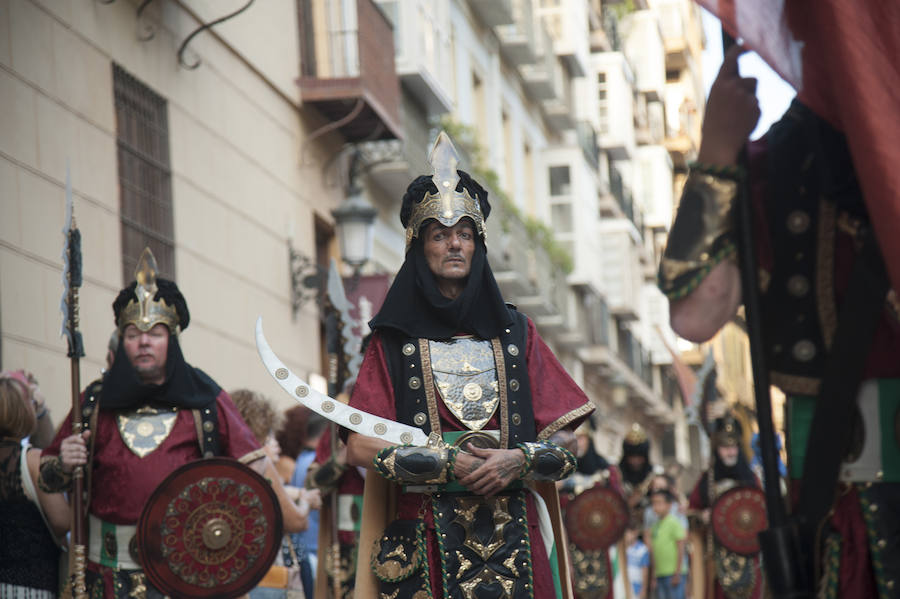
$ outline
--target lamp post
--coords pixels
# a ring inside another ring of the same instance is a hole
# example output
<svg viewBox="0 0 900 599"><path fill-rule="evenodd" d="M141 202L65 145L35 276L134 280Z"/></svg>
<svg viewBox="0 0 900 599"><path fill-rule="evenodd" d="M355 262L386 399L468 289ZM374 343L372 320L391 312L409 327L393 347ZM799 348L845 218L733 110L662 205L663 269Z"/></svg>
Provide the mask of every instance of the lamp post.
<svg viewBox="0 0 900 599"><path fill-rule="evenodd" d="M359 187L354 185L349 190L348 198L331 213L335 219L341 254L342 259L358 273L362 267L371 257L373 247L374 227L377 210L365 200Z"/></svg>

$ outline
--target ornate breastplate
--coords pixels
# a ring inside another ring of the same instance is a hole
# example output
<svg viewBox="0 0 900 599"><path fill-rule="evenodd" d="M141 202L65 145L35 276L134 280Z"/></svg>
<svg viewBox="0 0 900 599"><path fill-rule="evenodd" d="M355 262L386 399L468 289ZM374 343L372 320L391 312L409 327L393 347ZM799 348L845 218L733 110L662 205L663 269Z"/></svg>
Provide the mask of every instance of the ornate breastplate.
<svg viewBox="0 0 900 599"><path fill-rule="evenodd" d="M143 458L159 447L172 431L177 417L177 408L156 408L145 406L136 410L119 413L117 417L117 426L121 437L126 446L136 455Z"/></svg>
<svg viewBox="0 0 900 599"><path fill-rule="evenodd" d="M500 401L498 380L492 347L490 341L477 340L468 336L447 341L429 341L429 347L433 377L441 398L449 410L470 430L480 430L491 418L495 412Z"/></svg>

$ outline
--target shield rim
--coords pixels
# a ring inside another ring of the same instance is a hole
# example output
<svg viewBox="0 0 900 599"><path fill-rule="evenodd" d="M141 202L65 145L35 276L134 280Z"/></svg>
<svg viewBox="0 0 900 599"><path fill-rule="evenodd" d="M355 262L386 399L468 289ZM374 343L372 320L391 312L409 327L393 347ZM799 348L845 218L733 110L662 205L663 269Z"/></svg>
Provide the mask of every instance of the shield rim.
<svg viewBox="0 0 900 599"><path fill-rule="evenodd" d="M140 563L147 578L157 589L174 598L197 599L204 599L216 597L231 598L238 597L252 590L269 570L280 549L283 536L283 517L277 497L270 483L261 475L246 465L234 459L225 457L213 457L198 460L182 465L169 474L150 495L144 505L138 523L136 536ZM276 542L271 543L268 551L260 556L261 562L267 564L265 568L260 568L257 573L242 582L238 581L225 586L215 586L210 589L202 589L186 583L178 588L173 587L167 578L162 576L156 567L148 567L144 556L152 554L146 550L154 541L159 542L159 522L153 522L150 515L152 508L160 497L172 495L167 489L170 483L187 472L197 468L210 466L225 466L232 469L236 469L255 483L260 496L267 496L271 502L273 517L272 525L273 536ZM189 588L189 595L185 592Z"/></svg>
<svg viewBox="0 0 900 599"><path fill-rule="evenodd" d="M754 537L755 540L754 545L755 549L738 548L723 538L720 532L722 525L717 515L723 510L726 503L726 499L732 494L744 492L752 492L758 497L763 508L763 525L760 531L765 530L768 526L768 515L766 511L764 492L757 487L743 485L733 487L719 496L713 504L710 516L710 521L716 541L728 550L740 555L749 556L757 554L761 549L759 542L758 536Z"/></svg>
<svg viewBox="0 0 900 599"><path fill-rule="evenodd" d="M579 550L586 551L594 551L607 549L617 543L624 535L627 528L629 517L629 511L625 499L613 489L605 486L596 486L579 493L568 505L565 512L564 522L569 538ZM583 503L584 499L596 494L601 494L612 498L619 503L623 516L615 527L609 527L616 532L609 537L613 539L609 544L595 543L584 544L584 538L577 534L573 535L571 530L579 530L579 523L577 522L574 508L578 507L579 499Z"/></svg>

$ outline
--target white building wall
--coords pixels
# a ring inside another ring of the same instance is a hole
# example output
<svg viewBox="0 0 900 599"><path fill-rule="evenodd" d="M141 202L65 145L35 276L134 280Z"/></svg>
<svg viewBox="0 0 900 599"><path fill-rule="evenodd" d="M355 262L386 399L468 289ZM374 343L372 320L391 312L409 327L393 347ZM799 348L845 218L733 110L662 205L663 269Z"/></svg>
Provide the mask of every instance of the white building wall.
<svg viewBox="0 0 900 599"><path fill-rule="evenodd" d="M304 376L319 369L317 312L314 305L307 305L296 322L291 318L287 242L292 231L295 246L308 255L314 255L313 213L330 220L329 210L339 201L339 190L326 186L318 166L335 149L320 145L300 154L307 127L319 126L314 117L301 124L292 83L298 74L296 14L289 1L259 3L222 33L238 47L228 48L214 35L198 35L190 50L204 62L193 72L178 66L175 55L180 42L201 23L174 3L153 4L146 19L157 28L152 41L137 41L134 3L59 2L19 0L0 5L0 98L8 116L0 120L0 300L4 368L26 367L39 378L53 410L61 416L68 404L68 362L59 332L60 271L66 159L70 165L77 221L83 232L85 286L82 292L82 325L87 353L81 375L86 382L98 375L113 322L110 305L122 284L118 182L112 66L115 62L167 100L177 282L187 298L193 320L181 339L187 360L203 368L224 387L250 386L290 404L258 362L252 332L256 316L264 315L271 344L291 367ZM222 2L189 3L198 12L230 10Z"/></svg>

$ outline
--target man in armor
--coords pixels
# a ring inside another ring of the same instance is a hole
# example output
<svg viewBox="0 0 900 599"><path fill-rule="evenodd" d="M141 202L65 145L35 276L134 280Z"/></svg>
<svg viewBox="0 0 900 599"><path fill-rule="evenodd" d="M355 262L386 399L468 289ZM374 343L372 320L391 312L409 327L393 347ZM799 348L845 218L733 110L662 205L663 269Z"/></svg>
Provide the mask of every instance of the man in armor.
<svg viewBox="0 0 900 599"><path fill-rule="evenodd" d="M758 555L745 556L731 551L713 537L710 527L710 512L717 499L726 492L736 487L759 487L758 480L751 470L742 448L742 428L739 421L729 413L715 421L712 443L714 452L713 466L701 475L689 498L689 514L697 514L703 529L707 530L705 555L696 559L706 559L711 571L705 572L707 580L714 580L714 585L706 584L705 599L760 599L763 589L761 568Z"/></svg>
<svg viewBox="0 0 900 599"><path fill-rule="evenodd" d="M888 286L853 163L844 135L797 100L763 138L748 145L748 171L737 165L738 156L759 117L754 80L741 78L737 66L738 47L729 50L708 98L698 162L692 165L659 270L660 287L670 300L671 325L678 334L697 343L709 339L734 316L743 295L740 273L735 260L736 236L733 205L741 182L748 176L758 262L763 343L771 379L786 395L786 439L792 502L807 544L803 552L811 564L797 566L816 582L819 597L896 597L900 590L900 450L895 430L900 399L896 380L900 375L900 329L895 292L882 293ZM853 374L843 371L856 360Z"/></svg>
<svg viewBox="0 0 900 599"><path fill-rule="evenodd" d="M649 506L648 492L653 476L653 469L649 457L649 440L643 428L637 423L633 423L631 428L624 438L622 444L622 456L619 463L619 468L622 478L622 485L626 500L636 523L642 523L645 509Z"/></svg>
<svg viewBox="0 0 900 599"><path fill-rule="evenodd" d="M589 418L575 431L577 446L576 452L577 462L576 472L558 484L559 492L570 541L569 548L572 559L574 588L577 599L613 599L613 570L610 555L610 548L578 547L579 531L572 528L584 528L583 520L567 517L566 511L573 501L583 493L595 489L607 489L616 494L618 503L624 506L624 494L618 469L596 451L593 440L593 430ZM605 522L611 522L621 517L621 512L607 511L591 515ZM624 544L616 548L624 560ZM593 504L598 507L607 505L606 501L598 501Z"/></svg>
<svg viewBox="0 0 900 599"><path fill-rule="evenodd" d="M401 206L401 221L407 232L407 254L380 311L370 323L373 332L349 405L420 428L431 436L428 447L394 446L376 438L350 432L348 439L348 462L373 469L366 478L363 524L356 587L356 596L400 599L486 597L547 599L560 596L565 582L559 575L565 549L557 556L547 502L533 489L540 488L550 500L549 509L558 508L554 483L575 471L573 430L594 408L553 355L529 319L504 302L488 263L485 245L485 221L490 211L486 191L465 172L456 170L457 156L445 133L440 135L431 154L434 177L422 176L410 183ZM388 491L386 480L397 485Z"/></svg>
<svg viewBox="0 0 900 599"><path fill-rule="evenodd" d="M43 451L39 483L44 492L59 492L71 489L73 468L85 465L85 489L89 492L86 582L88 597L157 598L163 595L147 581L136 551L136 525L147 498L175 468L204 457L227 456L248 464L270 480L278 496L286 531L299 531L306 527L306 519L287 496L277 474L227 393L210 377L184 360L178 337L187 328L190 318L186 301L174 282L156 277L156 263L149 248L144 250L135 273L136 280L122 290L112 306L120 339L112 365L101 380L93 381L81 395L84 433L73 434L71 415L65 419L53 442Z"/></svg>

